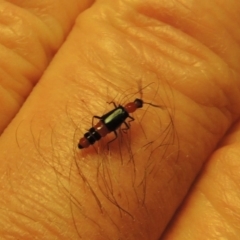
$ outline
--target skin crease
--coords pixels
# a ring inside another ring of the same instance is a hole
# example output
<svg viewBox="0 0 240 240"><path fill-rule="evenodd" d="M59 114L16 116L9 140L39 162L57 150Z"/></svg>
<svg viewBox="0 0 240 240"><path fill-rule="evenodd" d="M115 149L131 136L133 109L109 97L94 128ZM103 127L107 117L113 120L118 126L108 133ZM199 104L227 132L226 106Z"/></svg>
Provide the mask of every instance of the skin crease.
<svg viewBox="0 0 240 240"><path fill-rule="evenodd" d="M239 52L240 33L239 0L225 1L186 1L144 1L136 0L102 1L96 3L71 1L55 4L48 1L34 4L29 1L15 1L1 2L1 13L1 22L0 52L1 58L1 109L0 166L0 233L1 239L115 239L232 239L238 239L240 211L240 170L239 155L240 128L239 117L240 113ZM166 107L162 109L144 106L143 110L136 112L129 135L122 135L124 141L116 141L111 145L109 154L100 146L97 153L97 146L81 151L76 149L78 140L91 125L91 116L102 114L112 108L105 103L128 93L133 97L139 97L137 82L142 81L144 99ZM130 150L126 147L131 135ZM136 121L146 114L142 122Z"/></svg>

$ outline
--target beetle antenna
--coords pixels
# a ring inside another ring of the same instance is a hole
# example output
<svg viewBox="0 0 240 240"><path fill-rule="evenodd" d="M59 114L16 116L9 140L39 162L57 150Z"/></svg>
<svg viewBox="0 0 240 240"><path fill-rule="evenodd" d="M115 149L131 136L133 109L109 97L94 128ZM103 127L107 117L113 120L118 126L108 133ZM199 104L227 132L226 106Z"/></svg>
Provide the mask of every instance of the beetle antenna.
<svg viewBox="0 0 240 240"><path fill-rule="evenodd" d="M143 93L142 89L143 91L142 86L142 81L140 78L137 83L138 83L138 86L140 97L141 100L143 97Z"/></svg>
<svg viewBox="0 0 240 240"><path fill-rule="evenodd" d="M152 103L146 102L142 102L145 104L147 104L154 107L163 109L166 108L160 105L157 105Z"/></svg>

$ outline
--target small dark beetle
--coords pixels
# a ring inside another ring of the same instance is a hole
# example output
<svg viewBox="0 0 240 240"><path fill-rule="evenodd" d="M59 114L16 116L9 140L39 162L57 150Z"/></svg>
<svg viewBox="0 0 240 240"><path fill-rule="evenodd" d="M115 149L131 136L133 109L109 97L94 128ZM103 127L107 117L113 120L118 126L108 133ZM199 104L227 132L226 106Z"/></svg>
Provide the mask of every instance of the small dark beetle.
<svg viewBox="0 0 240 240"><path fill-rule="evenodd" d="M135 99L135 101L127 104L124 107L120 105L118 107L114 102L110 102L115 105L115 109L114 109L100 117L98 116L93 116L93 121L95 117L96 118L100 121L94 126L88 130L89 131L84 134L84 137L79 140L78 148L82 149L85 148L89 147L89 145L92 145L97 141L106 136L109 132L114 132L115 136L115 138L108 142L108 145L117 138L117 132L116 130L124 123L126 127L121 130L127 130L130 128L128 123L126 121L127 117L131 120L128 122L134 121L134 118L128 114L135 112L137 108L142 108L144 103L142 99ZM147 103L151 105L153 104Z"/></svg>

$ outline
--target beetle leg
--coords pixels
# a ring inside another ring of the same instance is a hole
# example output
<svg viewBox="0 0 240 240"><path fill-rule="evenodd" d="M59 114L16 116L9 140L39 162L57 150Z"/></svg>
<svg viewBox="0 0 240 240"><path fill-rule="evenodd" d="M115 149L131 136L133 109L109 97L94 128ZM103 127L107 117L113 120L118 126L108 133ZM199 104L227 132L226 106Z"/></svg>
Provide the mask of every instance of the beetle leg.
<svg viewBox="0 0 240 240"><path fill-rule="evenodd" d="M115 102L111 101L112 102L106 102L109 104L113 104L116 109L117 107L117 106Z"/></svg>
<svg viewBox="0 0 240 240"><path fill-rule="evenodd" d="M93 116L92 119L92 126L94 126L93 123L95 118L98 119L100 119L101 121L102 118L98 116Z"/></svg>
<svg viewBox="0 0 240 240"><path fill-rule="evenodd" d="M129 123L135 120L133 117L129 116L127 116L131 119L128 121L129 126L131 124Z"/></svg>
<svg viewBox="0 0 240 240"><path fill-rule="evenodd" d="M131 124L130 123L135 120L133 117L129 116L130 119L127 124L125 121L124 123L126 127L127 128L122 129L125 134L127 129L128 130L130 128Z"/></svg>
<svg viewBox="0 0 240 240"><path fill-rule="evenodd" d="M124 123L126 127L121 129L122 132L126 134L128 129L131 127L127 124L129 123L124 122Z"/></svg>
<svg viewBox="0 0 240 240"><path fill-rule="evenodd" d="M114 138L107 143L107 147L109 151L109 144L117 139L118 135L116 131L113 131L115 135L115 138Z"/></svg>

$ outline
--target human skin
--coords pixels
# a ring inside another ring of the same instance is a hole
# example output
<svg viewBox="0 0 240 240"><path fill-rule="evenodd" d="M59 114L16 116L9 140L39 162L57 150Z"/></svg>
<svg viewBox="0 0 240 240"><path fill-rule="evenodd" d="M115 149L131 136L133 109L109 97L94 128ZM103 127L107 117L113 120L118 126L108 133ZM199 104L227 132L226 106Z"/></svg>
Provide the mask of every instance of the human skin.
<svg viewBox="0 0 240 240"><path fill-rule="evenodd" d="M240 114L240 47L240 4L238 0L167 1L141 0L81 2L76 0L60 1L16 1L0 2L0 46L1 94L0 125L2 134L0 138L0 235L2 239L107 239L171 239L239 239L240 203L240 124L238 119ZM141 95L138 89L139 79L143 88L143 99L164 107L160 108L145 106L134 114L136 121L131 123L131 131L111 144L109 153L106 148L106 142L111 139L112 134L105 141L83 150L77 150L77 141L91 125L92 115L101 115L112 108L105 102L121 99L129 93L130 98ZM145 114L144 121L138 121Z"/></svg>

